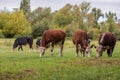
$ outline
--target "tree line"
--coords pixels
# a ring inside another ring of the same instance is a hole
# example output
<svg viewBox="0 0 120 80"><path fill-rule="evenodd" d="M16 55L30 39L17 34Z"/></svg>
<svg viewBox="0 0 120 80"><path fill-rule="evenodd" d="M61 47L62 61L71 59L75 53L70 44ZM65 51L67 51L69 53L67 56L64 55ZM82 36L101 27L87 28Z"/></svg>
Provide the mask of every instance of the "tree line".
<svg viewBox="0 0 120 80"><path fill-rule="evenodd" d="M60 9L53 12L52 12L50 7L44 7L46 8L40 7L36 8L35 10L31 11L30 4L30 0L21 0L20 7L19 9L15 9L11 12L6 9L0 11L0 37L11 38L17 36L23 36L32 35L34 38L39 37L42 35L43 31L50 29L61 29L65 31L68 37L71 37L73 33L76 29L81 29L86 31L91 39L96 39L101 33L108 32L112 32L118 37L116 38L120 38L120 28L117 22L118 20L116 15L117 14L110 11L106 13L102 13L102 12L103 11L98 8L91 8L91 3L89 2L83 2L78 5L75 5L67 4ZM101 19L107 19L100 22L98 21ZM119 19L119 23L120 25L120 21Z"/></svg>

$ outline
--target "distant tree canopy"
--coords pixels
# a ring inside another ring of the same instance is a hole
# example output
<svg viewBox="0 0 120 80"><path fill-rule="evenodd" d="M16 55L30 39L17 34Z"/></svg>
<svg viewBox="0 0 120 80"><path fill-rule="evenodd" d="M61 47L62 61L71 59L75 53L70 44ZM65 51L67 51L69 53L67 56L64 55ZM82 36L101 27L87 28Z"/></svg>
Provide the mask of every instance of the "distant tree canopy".
<svg viewBox="0 0 120 80"><path fill-rule="evenodd" d="M61 29L65 31L68 37L70 37L72 36L74 31L78 29L81 29L86 31L91 39L97 39L101 33L108 32L112 32L116 34L119 39L120 37L120 27L117 26L120 25L120 20L118 24L116 23L117 19L116 13L113 13L110 11L104 14L101 12L103 11L98 8L91 8L91 3L89 2L83 2L78 5L75 5L67 4L60 9L53 12L50 11L52 10L48 7L44 7L46 8L39 7L32 11L31 12L30 5L30 0L22 0L20 6L20 10L15 10L11 12L5 11L7 10L2 10L0 13L0 35L4 35L6 37L12 37L19 34L22 35L32 35L34 38L42 36L42 34L45 30L50 29ZM103 18L103 21L99 22L100 18L102 20Z"/></svg>
<svg viewBox="0 0 120 80"><path fill-rule="evenodd" d="M22 11L16 11L11 13L4 11L0 13L0 28L1 32L4 36L5 37L9 38L14 37L14 35L18 34L22 35L26 35L31 33L31 29L30 24L26 19Z"/></svg>
<svg viewBox="0 0 120 80"><path fill-rule="evenodd" d="M31 14L31 20L30 18L32 29L32 35L33 37L37 37L42 35L43 31L49 29L50 17L51 12L50 8L44 8L38 7L38 8L34 10Z"/></svg>
<svg viewBox="0 0 120 80"><path fill-rule="evenodd" d="M21 0L20 9L21 10L22 10L26 18L29 19L30 17L31 12L30 5L30 0Z"/></svg>

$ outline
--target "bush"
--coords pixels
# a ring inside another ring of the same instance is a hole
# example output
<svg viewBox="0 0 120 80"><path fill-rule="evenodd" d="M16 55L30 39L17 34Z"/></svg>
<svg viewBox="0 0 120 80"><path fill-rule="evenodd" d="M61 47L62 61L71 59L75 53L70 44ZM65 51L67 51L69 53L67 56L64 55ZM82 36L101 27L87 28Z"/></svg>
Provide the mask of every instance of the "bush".
<svg viewBox="0 0 120 80"><path fill-rule="evenodd" d="M67 37L71 37L76 30L79 29L79 25L77 23L73 22L71 24L67 25L66 29L66 33Z"/></svg>
<svg viewBox="0 0 120 80"><path fill-rule="evenodd" d="M0 24L1 28L0 26L1 31L5 38L11 38L15 36L13 35L19 34L23 35L27 34L31 34L31 27L29 22L25 17L22 11L15 11L11 13L4 11L0 13L0 18L1 16L0 20Z"/></svg>
<svg viewBox="0 0 120 80"><path fill-rule="evenodd" d="M91 28L90 30L89 28L88 35L90 39L94 39L95 40L99 38L100 32L97 28Z"/></svg>

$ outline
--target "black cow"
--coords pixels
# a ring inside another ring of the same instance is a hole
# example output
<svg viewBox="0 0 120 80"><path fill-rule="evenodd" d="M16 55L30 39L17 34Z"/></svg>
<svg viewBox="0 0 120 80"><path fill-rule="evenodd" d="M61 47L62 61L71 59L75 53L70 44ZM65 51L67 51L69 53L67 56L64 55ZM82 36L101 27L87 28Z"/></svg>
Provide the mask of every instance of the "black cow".
<svg viewBox="0 0 120 80"><path fill-rule="evenodd" d="M22 45L30 44L29 45L30 49L33 49L32 44L33 46L33 38L31 37L21 37L17 38L14 42L13 46L13 50L18 47L18 51L21 49L23 51Z"/></svg>
<svg viewBox="0 0 120 80"><path fill-rule="evenodd" d="M36 47L39 48L41 43L41 39L39 39L41 38L37 39L36 43Z"/></svg>

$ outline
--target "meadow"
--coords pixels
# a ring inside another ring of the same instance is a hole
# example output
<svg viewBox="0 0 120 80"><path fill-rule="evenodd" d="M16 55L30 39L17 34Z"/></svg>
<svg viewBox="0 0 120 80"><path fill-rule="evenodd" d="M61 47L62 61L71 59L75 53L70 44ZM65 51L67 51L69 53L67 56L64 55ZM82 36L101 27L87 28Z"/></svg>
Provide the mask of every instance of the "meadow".
<svg viewBox="0 0 120 80"><path fill-rule="evenodd" d="M39 53L36 48L35 45L35 41L37 40L34 40L34 49L31 51L29 51L29 49L28 45L24 46L23 47L24 51L17 51L17 49L14 51L12 51L12 45L14 41L14 39L0 39L0 80L120 80L120 42L118 41L114 50L113 55L112 57L108 57L106 52L104 52L102 57L96 58L95 50L93 47L91 57L81 57L79 53L79 57L75 57L75 47L72 42L71 40L66 40L64 47L63 53L63 57L59 57L59 48L57 45L54 49L54 53L53 56L50 56L50 49L48 48L45 53L44 57L39 57ZM91 40L92 44L97 44L97 41L92 41Z"/></svg>

